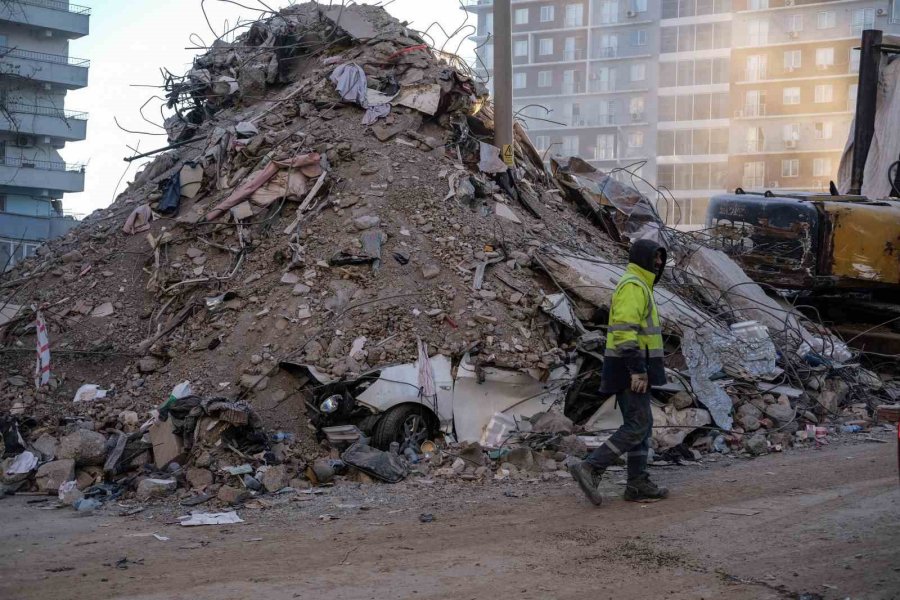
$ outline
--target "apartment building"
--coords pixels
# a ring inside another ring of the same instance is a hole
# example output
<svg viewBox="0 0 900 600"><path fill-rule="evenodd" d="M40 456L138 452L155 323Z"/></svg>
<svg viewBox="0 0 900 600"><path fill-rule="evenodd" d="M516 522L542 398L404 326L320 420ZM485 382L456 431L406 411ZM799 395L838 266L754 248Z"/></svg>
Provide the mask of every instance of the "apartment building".
<svg viewBox="0 0 900 600"><path fill-rule="evenodd" d="M514 106L540 150L579 155L605 171L627 169L666 191L658 201L659 211L667 220L693 228L704 223L707 201L711 196L737 187L817 190L834 178L855 105L855 85L859 57L855 51L862 29L877 28L890 32L900 32L900 0L513 0ZM470 0L467 9L478 17L478 68L489 77L493 61L491 0ZM616 174L646 192L651 188L622 170Z"/></svg>
<svg viewBox="0 0 900 600"><path fill-rule="evenodd" d="M65 110L65 98L68 91L85 87L88 82L88 60L69 57L69 41L88 35L91 9L61 0L4 0L0 5L0 269L33 253L42 242L63 234L78 223L61 208L64 193L84 191L84 166L67 164L58 153L67 142L84 140L86 136L87 113Z"/></svg>

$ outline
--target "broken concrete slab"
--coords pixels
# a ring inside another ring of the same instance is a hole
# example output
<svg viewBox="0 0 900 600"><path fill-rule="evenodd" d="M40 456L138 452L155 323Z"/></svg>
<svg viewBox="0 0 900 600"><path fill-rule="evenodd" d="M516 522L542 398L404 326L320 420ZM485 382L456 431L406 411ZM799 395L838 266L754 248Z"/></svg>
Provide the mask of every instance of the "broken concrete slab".
<svg viewBox="0 0 900 600"><path fill-rule="evenodd" d="M75 476L75 461L71 459L62 459L43 464L39 467L36 474L35 480L39 491L49 493L56 494L63 483L74 480Z"/></svg>

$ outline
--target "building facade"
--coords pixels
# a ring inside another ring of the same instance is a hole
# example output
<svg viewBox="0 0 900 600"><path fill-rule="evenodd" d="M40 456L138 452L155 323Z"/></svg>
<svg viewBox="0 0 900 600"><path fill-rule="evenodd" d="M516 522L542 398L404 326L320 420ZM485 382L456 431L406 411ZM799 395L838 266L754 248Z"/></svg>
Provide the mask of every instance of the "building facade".
<svg viewBox="0 0 900 600"><path fill-rule="evenodd" d="M824 190L835 176L854 112L860 32L873 28L896 34L900 31L900 0L513 0L514 107L541 152L576 154L657 198L660 214L670 222L694 228L703 225L709 197L733 189ZM488 78L492 72L492 0L469 0L467 10L477 15L477 68Z"/></svg>
<svg viewBox="0 0 900 600"><path fill-rule="evenodd" d="M78 223L63 211L62 198L65 193L83 191L85 174L83 166L67 164L58 153L67 142L85 140L88 114L64 109L67 91L85 87L88 82L88 60L69 57L69 41L87 35L89 31L90 9L60 0L4 0L0 5L0 270L33 253L42 242L63 234Z"/></svg>

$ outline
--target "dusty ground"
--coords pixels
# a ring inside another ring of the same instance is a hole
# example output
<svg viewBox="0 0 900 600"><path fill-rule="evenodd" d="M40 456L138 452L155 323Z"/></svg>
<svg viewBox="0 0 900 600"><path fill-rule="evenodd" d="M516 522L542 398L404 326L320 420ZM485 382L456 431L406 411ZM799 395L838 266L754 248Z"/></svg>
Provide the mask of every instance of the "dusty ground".
<svg viewBox="0 0 900 600"><path fill-rule="evenodd" d="M0 502L0 599L128 598L132 600L286 598L452 598L456 600L512 598L764 598L900 598L900 516L896 449L893 442L837 445L764 457L753 461L725 460L697 467L654 469L655 477L674 488L671 500L651 505L630 504L620 500L622 472L612 473L606 486L607 502L597 510L586 503L570 481L472 484L406 483L395 486L342 485L320 496L297 496L269 509L239 511L247 523L230 526L185 528L172 524L172 508L158 505L130 518L117 516L117 506L88 517L66 510L42 510L34 497L9 497ZM752 516L710 512L736 508L760 511ZM419 514L433 513L435 521L422 524ZM327 521L319 517L327 513L340 518ZM158 542L153 532L171 538ZM127 557L126 570L115 565Z"/></svg>

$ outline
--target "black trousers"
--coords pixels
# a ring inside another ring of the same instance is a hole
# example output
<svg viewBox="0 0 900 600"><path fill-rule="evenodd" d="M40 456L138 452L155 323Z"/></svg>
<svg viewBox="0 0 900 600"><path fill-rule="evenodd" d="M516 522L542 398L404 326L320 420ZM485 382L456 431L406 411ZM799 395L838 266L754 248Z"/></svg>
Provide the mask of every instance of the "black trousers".
<svg viewBox="0 0 900 600"><path fill-rule="evenodd" d="M628 388L616 394L616 400L623 416L624 423L605 443L590 454L586 461L596 469L604 469L610 466L623 454L627 454L627 469L629 481L647 472L648 456L653 423L651 407L651 397L650 393L638 394L633 392Z"/></svg>

